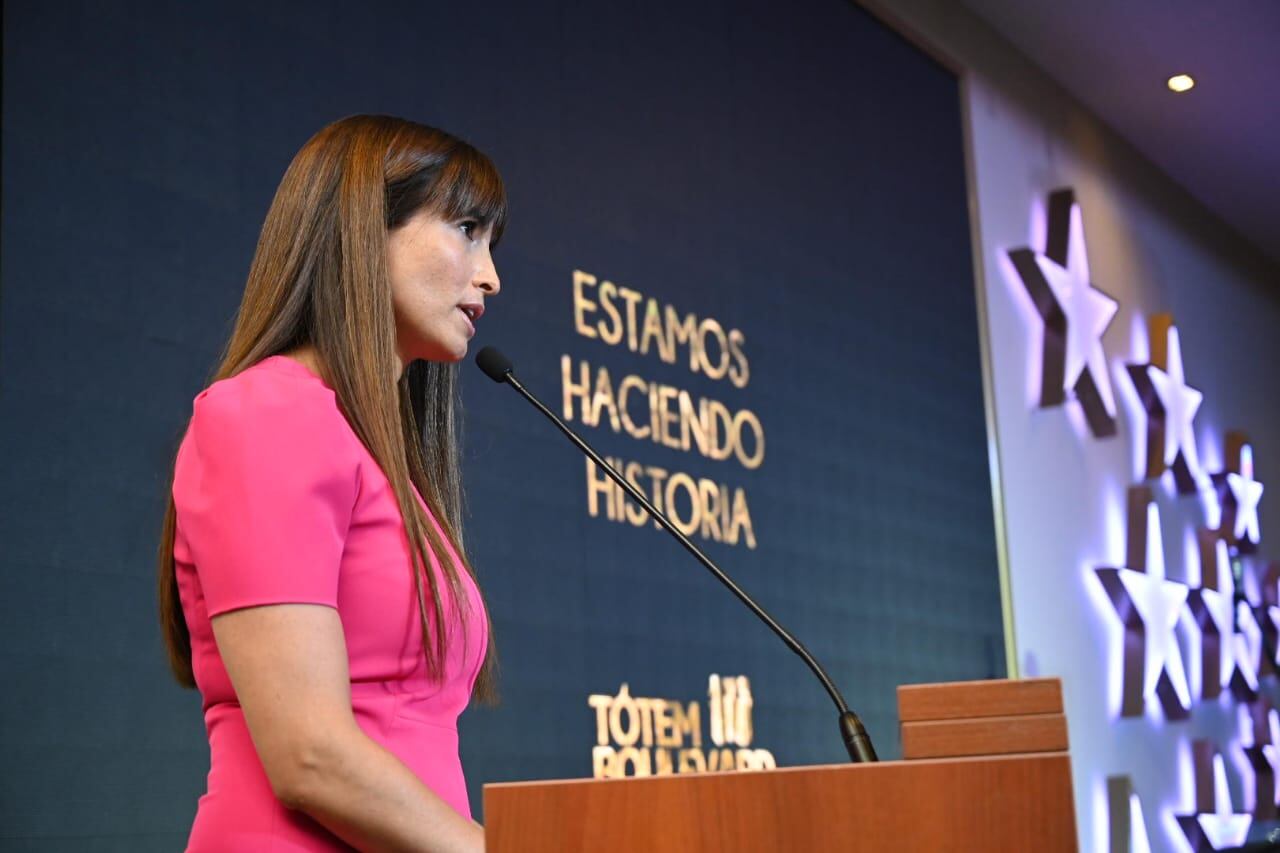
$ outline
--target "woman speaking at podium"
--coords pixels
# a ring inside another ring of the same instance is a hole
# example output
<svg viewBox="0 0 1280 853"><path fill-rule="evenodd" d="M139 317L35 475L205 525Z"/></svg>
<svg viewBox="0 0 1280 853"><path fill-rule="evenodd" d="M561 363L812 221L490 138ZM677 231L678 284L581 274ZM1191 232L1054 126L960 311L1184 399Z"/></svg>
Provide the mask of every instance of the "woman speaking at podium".
<svg viewBox="0 0 1280 853"><path fill-rule="evenodd" d="M189 837L189 851L483 850L483 830L471 815L458 749L456 720L471 698L495 702L494 646L483 600L461 542L461 481L455 417L456 372L487 299L500 291L491 251L506 223L503 181L485 154L444 132L390 116L349 116L322 129L299 150L282 179L264 222L233 331L211 384L195 397L189 425L178 448L160 552L158 604L171 664L178 682L201 691L211 768Z"/></svg>

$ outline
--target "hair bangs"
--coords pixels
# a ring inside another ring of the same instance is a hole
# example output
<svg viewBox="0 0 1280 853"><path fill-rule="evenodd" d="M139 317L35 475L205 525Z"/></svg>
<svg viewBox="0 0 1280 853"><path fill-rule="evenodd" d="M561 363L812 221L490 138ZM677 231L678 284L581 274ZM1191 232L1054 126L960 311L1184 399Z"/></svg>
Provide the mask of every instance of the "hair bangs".
<svg viewBox="0 0 1280 853"><path fill-rule="evenodd" d="M455 151L444 167L438 186L447 189L440 203L440 211L447 219L474 218L485 228L490 228L490 247L496 247L501 238L507 220L507 200L503 182L495 166L487 156L469 144L462 143Z"/></svg>

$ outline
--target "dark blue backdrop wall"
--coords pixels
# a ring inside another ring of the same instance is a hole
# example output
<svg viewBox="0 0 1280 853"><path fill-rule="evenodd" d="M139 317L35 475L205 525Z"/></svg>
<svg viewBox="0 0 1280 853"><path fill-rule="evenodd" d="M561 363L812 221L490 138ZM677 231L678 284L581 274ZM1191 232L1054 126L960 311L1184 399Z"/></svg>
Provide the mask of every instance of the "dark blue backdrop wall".
<svg viewBox="0 0 1280 853"><path fill-rule="evenodd" d="M3 277L0 299L0 652L4 665L0 723L0 837L6 850L173 850L184 842L208 764L198 696L169 681L155 617L153 558L173 450L232 320L263 214L290 157L324 123L353 112L389 112L447 128L490 152L508 180L512 223L496 258L503 282L474 343L502 345L527 384L559 409L565 392L560 362L655 382L756 414L767 445L757 468L583 424L579 400L573 420L606 454L742 489L756 546L693 538L807 643L863 715L883 756L896 756L895 684L1002 675L1002 642L956 79L858 8L840 0L603 4L452 3L46 4L29 0L4 6ZM468 544L486 586L503 658L504 705L461 718L462 753L476 812L485 781L591 776L597 722L587 696L618 692L702 703L702 739L709 746L708 675L745 675L752 681L754 742L785 765L843 761L832 705L807 670L663 532L592 516L582 456L512 392L489 383L469 362L461 366L467 423ZM685 347L674 364L581 334L575 324L574 269L742 333L751 376L744 387L690 369Z"/></svg>

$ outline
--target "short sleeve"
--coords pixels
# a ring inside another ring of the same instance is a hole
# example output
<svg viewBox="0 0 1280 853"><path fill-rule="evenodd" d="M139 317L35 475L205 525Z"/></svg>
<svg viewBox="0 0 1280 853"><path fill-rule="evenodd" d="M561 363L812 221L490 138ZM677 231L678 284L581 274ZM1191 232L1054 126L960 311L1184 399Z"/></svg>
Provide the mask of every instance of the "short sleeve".
<svg viewBox="0 0 1280 853"><path fill-rule="evenodd" d="M358 464L352 450L353 438L328 388L301 385L291 378L260 373L218 382L195 398L189 429L178 454L173 490L178 527L186 543L200 583L209 617L238 608L275 603L313 603L337 607L339 568L357 494Z"/></svg>

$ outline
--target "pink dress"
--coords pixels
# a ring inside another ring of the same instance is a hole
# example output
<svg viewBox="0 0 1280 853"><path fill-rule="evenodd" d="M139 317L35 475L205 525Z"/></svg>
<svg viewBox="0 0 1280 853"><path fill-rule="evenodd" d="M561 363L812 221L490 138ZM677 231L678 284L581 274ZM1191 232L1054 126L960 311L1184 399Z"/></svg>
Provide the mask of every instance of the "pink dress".
<svg viewBox="0 0 1280 853"><path fill-rule="evenodd" d="M322 851L351 849L305 813L285 808L274 796L212 635L210 617L238 608L275 603L315 603L336 608L342 621L349 660L353 712L360 729L406 764L432 790L466 818L471 814L458 749L456 720L467 704L487 646L487 617L474 584L464 569L460 572L472 615L464 633L455 599L447 593L437 556L429 555L446 607L449 642L444 683L427 680L408 540L389 481L343 417L332 389L300 362L278 354L215 384L195 396L190 424L177 455L173 493L177 515L174 555L181 602L191 638L193 671L201 695L210 751L210 769L188 842L188 851Z"/></svg>

